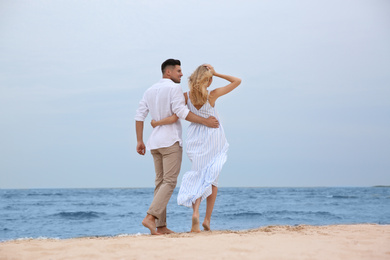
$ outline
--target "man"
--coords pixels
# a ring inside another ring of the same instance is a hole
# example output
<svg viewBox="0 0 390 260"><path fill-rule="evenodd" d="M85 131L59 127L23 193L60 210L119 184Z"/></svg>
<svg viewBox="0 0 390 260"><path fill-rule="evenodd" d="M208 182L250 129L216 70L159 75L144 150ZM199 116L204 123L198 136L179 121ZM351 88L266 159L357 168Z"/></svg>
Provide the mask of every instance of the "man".
<svg viewBox="0 0 390 260"><path fill-rule="evenodd" d="M168 234L174 232L167 228L166 217L166 207L172 194L177 182L177 178L180 172L182 157L182 130L180 120L176 121L175 123L154 128L148 140L146 147L143 141L143 135L144 121L150 111L152 119L159 120L175 114L180 118L191 122L203 124L209 127L217 128L220 124L215 117L203 118L192 113L186 106L182 90L179 84L183 75L181 69L181 64L179 60L171 59L167 59L161 66L163 77L158 83L147 89L140 103L135 116L137 143L136 150L141 155L145 155L145 148L151 151L154 161L156 175L155 184L154 198L142 223L145 227L149 229L152 235Z"/></svg>

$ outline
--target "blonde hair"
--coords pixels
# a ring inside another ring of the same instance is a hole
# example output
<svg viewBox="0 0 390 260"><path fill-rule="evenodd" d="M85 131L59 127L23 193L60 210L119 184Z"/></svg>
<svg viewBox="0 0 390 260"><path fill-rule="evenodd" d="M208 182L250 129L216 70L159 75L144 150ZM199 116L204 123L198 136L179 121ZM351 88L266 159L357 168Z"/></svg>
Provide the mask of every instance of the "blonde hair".
<svg viewBox="0 0 390 260"><path fill-rule="evenodd" d="M189 78L190 99L193 105L201 105L205 104L208 98L208 93L207 88L209 84L209 82L213 75L212 74L209 70L208 68L203 65L201 65L195 70Z"/></svg>

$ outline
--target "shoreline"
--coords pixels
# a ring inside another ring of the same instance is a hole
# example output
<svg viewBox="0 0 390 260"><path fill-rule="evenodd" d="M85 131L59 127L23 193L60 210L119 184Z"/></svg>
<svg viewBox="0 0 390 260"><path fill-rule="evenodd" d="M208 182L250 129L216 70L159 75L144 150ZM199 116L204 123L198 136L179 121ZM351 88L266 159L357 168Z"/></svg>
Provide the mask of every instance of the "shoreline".
<svg viewBox="0 0 390 260"><path fill-rule="evenodd" d="M0 190L57 190L77 190L88 189L86 190L95 189L99 190L112 189L154 189L154 186L150 186L146 187L0 187ZM250 188L248 189L257 188L390 188L390 185L386 185L378 184L380 185L358 186L341 185L327 186L318 185L298 186L222 186L219 188ZM176 186L175 190L176 189L180 189L180 186Z"/></svg>
<svg viewBox="0 0 390 260"><path fill-rule="evenodd" d="M99 235L85 236L65 238L53 237L24 237L4 240L0 240L0 245L3 243L22 241L61 241L77 239L111 239L125 237L132 237L151 236L150 232L146 232L142 233L138 232L139 233L126 233L114 235ZM224 230L213 230L209 232L205 231L202 229L200 234L205 233L211 233L215 234L220 233L244 233L258 231L262 231L271 229L277 227L287 227L291 230L295 228L310 227L315 227L338 226L343 226L366 225L390 226L390 224L366 223L353 223L351 224L338 224L316 225L305 224L291 225L274 225L262 226L257 228L237 230L232 230L228 229ZM189 234L192 232L188 231L186 232L176 232L172 235ZM171 236L167 234L163 236Z"/></svg>
<svg viewBox="0 0 390 260"><path fill-rule="evenodd" d="M312 226L308 225L290 226L268 226L255 229L235 231L225 230L196 233L177 233L159 236L153 236L146 234L135 234L112 236L69 238L65 239L39 238L31 239L11 240L0 242L0 260L11 259L123 259L202 259L208 257L215 259L257 259L261 258L268 259L390 259L390 225L370 224L342 224L338 225Z"/></svg>

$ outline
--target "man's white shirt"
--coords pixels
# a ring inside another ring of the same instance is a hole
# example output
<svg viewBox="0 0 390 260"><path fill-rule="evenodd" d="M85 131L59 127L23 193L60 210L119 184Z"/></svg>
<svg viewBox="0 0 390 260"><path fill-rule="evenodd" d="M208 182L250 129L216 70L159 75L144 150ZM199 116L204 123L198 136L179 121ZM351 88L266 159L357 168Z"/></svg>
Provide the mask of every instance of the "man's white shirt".
<svg viewBox="0 0 390 260"><path fill-rule="evenodd" d="M175 114L181 119L185 119L190 111L185 104L185 101L182 90L180 85L175 83L170 79L163 79L146 90L137 110L135 118L136 121L144 121L149 112L151 114L151 118L157 121ZM172 146L175 142L179 142L180 146L182 146L182 127L179 119L175 123L167 125L158 126L154 128L146 144L146 148L149 150Z"/></svg>

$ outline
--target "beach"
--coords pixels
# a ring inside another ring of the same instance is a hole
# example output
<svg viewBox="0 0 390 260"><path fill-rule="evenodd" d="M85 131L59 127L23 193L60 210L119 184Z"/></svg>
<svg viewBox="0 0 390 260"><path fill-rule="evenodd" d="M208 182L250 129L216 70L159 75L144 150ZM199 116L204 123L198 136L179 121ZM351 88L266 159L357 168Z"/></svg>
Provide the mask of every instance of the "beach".
<svg viewBox="0 0 390 260"><path fill-rule="evenodd" d="M112 260L127 259L267 259L344 259L390 259L390 225L364 224L356 224L352 225L339 225L317 226L302 225L298 226L269 226L256 229L237 231L216 231L196 233L178 233L160 236L142 235L127 235L111 237L91 237L67 239L28 239L7 241L0 243L0 260L39 259L108 259Z"/></svg>

